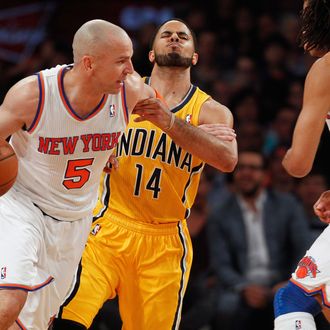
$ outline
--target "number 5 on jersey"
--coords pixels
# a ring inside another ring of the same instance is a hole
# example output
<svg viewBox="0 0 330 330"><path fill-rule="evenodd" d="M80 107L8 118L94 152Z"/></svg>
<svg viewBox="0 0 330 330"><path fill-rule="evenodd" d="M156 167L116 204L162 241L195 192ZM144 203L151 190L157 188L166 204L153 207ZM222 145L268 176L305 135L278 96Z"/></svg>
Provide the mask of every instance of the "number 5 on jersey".
<svg viewBox="0 0 330 330"><path fill-rule="evenodd" d="M91 171L85 167L92 165L94 160L94 158L89 158L87 159L82 159L68 160L67 167L65 173L65 178L62 183L68 189L79 189L83 187L89 179Z"/></svg>

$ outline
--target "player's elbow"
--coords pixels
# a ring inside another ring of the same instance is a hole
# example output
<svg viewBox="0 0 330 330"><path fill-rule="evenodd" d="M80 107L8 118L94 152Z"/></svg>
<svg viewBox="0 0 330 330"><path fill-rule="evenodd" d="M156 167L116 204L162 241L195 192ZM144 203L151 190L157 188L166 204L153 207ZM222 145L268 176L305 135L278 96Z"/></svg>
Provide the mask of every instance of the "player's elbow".
<svg viewBox="0 0 330 330"><path fill-rule="evenodd" d="M283 161L282 164L285 169L287 172L289 174L294 177L301 178L307 175L311 170L311 168L312 166L308 164L304 164L303 162L289 162Z"/></svg>
<svg viewBox="0 0 330 330"><path fill-rule="evenodd" d="M224 161L222 161L220 165L219 163L218 169L219 169L223 172L227 173L232 172L235 168L237 164L238 158L236 153L232 153L234 154L230 154Z"/></svg>

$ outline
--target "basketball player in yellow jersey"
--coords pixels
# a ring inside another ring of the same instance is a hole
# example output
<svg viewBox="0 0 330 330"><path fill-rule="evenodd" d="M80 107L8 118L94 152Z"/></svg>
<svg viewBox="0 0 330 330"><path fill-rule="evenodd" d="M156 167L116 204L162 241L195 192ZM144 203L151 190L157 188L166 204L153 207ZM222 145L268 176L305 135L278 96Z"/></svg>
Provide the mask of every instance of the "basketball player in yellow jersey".
<svg viewBox="0 0 330 330"><path fill-rule="evenodd" d="M200 175L205 162L225 172L232 171L237 161L237 149L235 135L232 130L233 120L230 111L190 82L190 67L196 64L198 57L195 51L195 40L192 32L184 22L175 19L165 22L156 32L149 55L150 60L154 65L151 76L145 80L162 95L167 106L158 99L152 98L139 102L126 133L117 149L119 169L102 176L94 222L72 293L61 307L53 329L87 329L105 301L118 295L121 318L124 330L167 330L179 328L183 297L187 285L192 259L192 248L186 222L196 194ZM172 119L164 132L150 122L158 123L166 113L168 106L172 112Z"/></svg>

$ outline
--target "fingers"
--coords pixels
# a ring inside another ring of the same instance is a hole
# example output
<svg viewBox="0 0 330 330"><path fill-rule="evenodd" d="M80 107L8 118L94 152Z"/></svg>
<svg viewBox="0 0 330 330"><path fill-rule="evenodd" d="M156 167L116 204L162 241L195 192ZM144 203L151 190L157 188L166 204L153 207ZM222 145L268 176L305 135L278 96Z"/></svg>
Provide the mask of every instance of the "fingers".
<svg viewBox="0 0 330 330"><path fill-rule="evenodd" d="M234 130L230 127L224 124L204 124L197 126L206 132L214 136L223 140L224 141L232 141L236 138L236 134Z"/></svg>
<svg viewBox="0 0 330 330"><path fill-rule="evenodd" d="M111 173L112 169L116 170L117 169L119 168L119 162L116 156L115 155L111 155L108 160L106 164L106 165L103 170L107 173Z"/></svg>

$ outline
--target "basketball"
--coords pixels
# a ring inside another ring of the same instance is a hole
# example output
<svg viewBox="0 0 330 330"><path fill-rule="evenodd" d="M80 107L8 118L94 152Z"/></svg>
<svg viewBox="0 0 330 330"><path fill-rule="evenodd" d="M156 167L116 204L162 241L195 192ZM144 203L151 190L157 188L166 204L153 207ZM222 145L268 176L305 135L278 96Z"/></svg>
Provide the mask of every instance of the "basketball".
<svg viewBox="0 0 330 330"><path fill-rule="evenodd" d="M13 149L9 143L5 140L0 137L0 196L4 195L13 185L16 179L18 171L18 160L16 155Z"/></svg>

